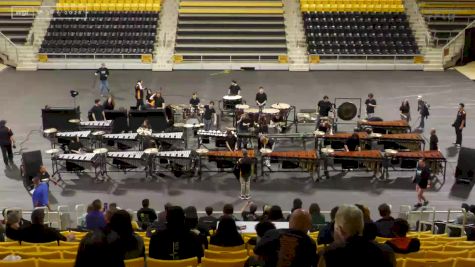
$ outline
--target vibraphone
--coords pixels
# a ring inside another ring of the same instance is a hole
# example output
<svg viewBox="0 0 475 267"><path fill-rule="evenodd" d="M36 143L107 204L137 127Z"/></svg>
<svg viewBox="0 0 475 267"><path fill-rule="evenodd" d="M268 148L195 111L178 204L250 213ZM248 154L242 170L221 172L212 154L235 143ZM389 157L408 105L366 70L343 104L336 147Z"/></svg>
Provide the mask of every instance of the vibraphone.
<svg viewBox="0 0 475 267"><path fill-rule="evenodd" d="M79 138L80 143L85 147L91 147L91 143L89 138L91 134L91 130L87 130L83 131L78 131L64 132L60 132L56 133L57 142L61 144L65 144L65 145L69 144L70 141L74 139Z"/></svg>
<svg viewBox="0 0 475 267"><path fill-rule="evenodd" d="M104 141L112 141L116 142L118 147L123 146L130 148L134 148L134 147L138 146L138 134L136 133L122 133L118 134L106 134L102 137Z"/></svg>
<svg viewBox="0 0 475 267"><path fill-rule="evenodd" d="M411 127L409 126L408 122L404 120L384 121L375 121L361 120L357 122L359 130L363 130L366 128L370 128L376 133L386 134L391 133L406 133L411 131Z"/></svg>
<svg viewBox="0 0 475 267"><path fill-rule="evenodd" d="M447 161L440 151L412 151L410 152L399 152L395 154L386 154L386 156L390 161L391 164L387 164L390 166L385 166L385 168L391 167L392 170L399 171L410 170L414 171L416 169L417 161L420 159L424 158L431 170L431 174L435 176L439 175L443 175L443 182L445 182L446 176L446 171Z"/></svg>
<svg viewBox="0 0 475 267"><path fill-rule="evenodd" d="M120 151L116 152L107 152L107 158L112 160L112 165L121 170L125 171L129 171L132 169L136 169L147 166L146 155L143 151Z"/></svg>
<svg viewBox="0 0 475 267"><path fill-rule="evenodd" d="M341 162L342 166L342 169L358 169L362 166L374 172L375 176L378 171L380 171L383 160L383 156L379 150L368 150L364 151L351 151L347 152L345 151L341 151L330 153L327 157L327 159L333 159L334 161ZM357 164L353 164L354 161Z"/></svg>
<svg viewBox="0 0 475 267"><path fill-rule="evenodd" d="M204 139L215 138L215 146L218 147L226 147L225 141L226 135L227 135L225 131L216 130L212 130L208 131L199 129L197 132L198 142L198 148L205 145L203 145L203 141Z"/></svg>
<svg viewBox="0 0 475 267"><path fill-rule="evenodd" d="M208 168L206 172L221 172L225 168L233 168L235 165L238 159L242 158L243 156L242 150L232 151L215 150L213 151L209 151L204 154L200 154L199 161L199 177L202 178L202 161L207 158L209 162L216 162L218 170L213 170ZM257 175L256 166L257 168L257 160L255 151L248 149L248 157L250 157L253 162L253 171L254 175Z"/></svg>
<svg viewBox="0 0 475 267"><path fill-rule="evenodd" d="M416 133L400 133L398 134L384 134L380 137L376 137L371 139L376 141L380 144L384 145L384 149L389 149L402 150L407 149L411 151L417 151L424 150L425 146L425 142L421 135Z"/></svg>
<svg viewBox="0 0 475 267"><path fill-rule="evenodd" d="M296 172L297 167L304 172L308 172L313 180L315 171L318 166L318 158L315 150L304 150L300 151L281 151L262 154L261 161L261 175L266 175L265 166L265 160L269 158L271 162L278 162L280 166L277 171L268 171L271 172Z"/></svg>
<svg viewBox="0 0 475 267"><path fill-rule="evenodd" d="M319 148L329 145L334 149L343 149L347 139L351 137L353 133L349 132L337 132L339 133L327 134L326 134L322 136L316 136L316 145L317 143ZM356 132L358 135L360 139L360 147L363 147L364 143L365 143L367 138L368 138L368 134L365 132Z"/></svg>
<svg viewBox="0 0 475 267"><path fill-rule="evenodd" d="M103 121L81 121L79 124L79 128L83 130L99 130L107 132L112 132L113 120L105 120Z"/></svg>
<svg viewBox="0 0 475 267"><path fill-rule="evenodd" d="M195 152L190 150L183 150L179 151L161 151L154 155L154 159L158 160L158 164L155 165L160 167L160 162L166 161L165 169L168 169L175 174L176 177L180 177L184 173L188 174L190 177L194 175L196 169L196 165L198 158Z"/></svg>
<svg viewBox="0 0 475 267"><path fill-rule="evenodd" d="M96 181L100 175L104 175L106 172L105 167L103 163L106 162L101 160L102 155L94 153L85 153L83 154L59 154L52 157L53 177L57 174L60 179L61 177L61 173L70 173L87 172L86 169L93 169ZM64 164L59 163L64 161Z"/></svg>
<svg viewBox="0 0 475 267"><path fill-rule="evenodd" d="M166 132L164 133L153 133L152 136L153 139L159 142L165 142L172 146L181 147L183 146L185 141L183 132Z"/></svg>

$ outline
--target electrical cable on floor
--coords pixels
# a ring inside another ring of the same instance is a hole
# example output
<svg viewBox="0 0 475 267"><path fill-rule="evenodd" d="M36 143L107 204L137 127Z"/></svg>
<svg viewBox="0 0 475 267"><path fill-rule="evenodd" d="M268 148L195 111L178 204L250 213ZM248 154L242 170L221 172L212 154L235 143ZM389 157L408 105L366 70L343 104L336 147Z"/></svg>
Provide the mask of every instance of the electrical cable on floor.
<svg viewBox="0 0 475 267"><path fill-rule="evenodd" d="M32 130L28 132L28 133L23 141L18 143L19 149L18 147L18 151L14 152L14 155L21 155L24 148L23 147L24 144L28 141L29 141L30 136L35 132L42 133L41 128L38 130Z"/></svg>

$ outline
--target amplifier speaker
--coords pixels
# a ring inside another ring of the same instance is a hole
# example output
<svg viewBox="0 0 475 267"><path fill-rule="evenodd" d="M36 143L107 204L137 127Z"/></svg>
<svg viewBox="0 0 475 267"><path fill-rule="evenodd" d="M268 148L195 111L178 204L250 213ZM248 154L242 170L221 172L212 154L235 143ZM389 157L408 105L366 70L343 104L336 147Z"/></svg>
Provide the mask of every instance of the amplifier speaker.
<svg viewBox="0 0 475 267"><path fill-rule="evenodd" d="M107 110L106 109L105 114L107 120L114 120L112 131L112 133L118 133L127 132L129 128L128 125L127 115L127 111L125 110Z"/></svg>
<svg viewBox="0 0 475 267"><path fill-rule="evenodd" d="M31 189L32 185L32 178L34 178L38 173L41 165L43 165L41 151L37 150L35 151L26 152L22 153L22 173L23 183L25 187L28 191Z"/></svg>
<svg viewBox="0 0 475 267"><path fill-rule="evenodd" d="M132 132L135 132L143 123L145 119L148 119L152 129L155 132L161 132L165 130L168 126L165 115L165 112L162 110L156 110L134 111L130 110L129 115L129 127Z"/></svg>
<svg viewBox="0 0 475 267"><path fill-rule="evenodd" d="M475 169L475 165L473 163L475 159L475 149L468 148L462 147L459 152L459 155L455 172L455 178L457 182L460 182L469 183L473 181Z"/></svg>
<svg viewBox="0 0 475 267"><path fill-rule="evenodd" d="M80 119L80 112L79 108L61 108L45 107L42 111L42 117L43 129L55 128L59 131L73 131L78 130L78 124L69 123L69 119Z"/></svg>

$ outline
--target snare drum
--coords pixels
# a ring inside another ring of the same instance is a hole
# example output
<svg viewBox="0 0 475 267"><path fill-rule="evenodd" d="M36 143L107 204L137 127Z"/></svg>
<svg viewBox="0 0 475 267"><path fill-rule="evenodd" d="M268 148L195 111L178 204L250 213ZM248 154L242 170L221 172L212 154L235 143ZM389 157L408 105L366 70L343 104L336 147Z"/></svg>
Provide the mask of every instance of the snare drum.
<svg viewBox="0 0 475 267"><path fill-rule="evenodd" d="M274 109L280 110L279 111L279 121L285 121L288 116L290 109L290 105L286 103L277 103L270 106Z"/></svg>
<svg viewBox="0 0 475 267"><path fill-rule="evenodd" d="M223 108L226 110L234 110L238 104L242 104L242 96L236 95L225 95L227 96L223 96Z"/></svg>
<svg viewBox="0 0 475 267"><path fill-rule="evenodd" d="M262 110L262 116L264 116L268 122L269 122L274 119L279 117L279 110L277 109L271 108L267 108Z"/></svg>

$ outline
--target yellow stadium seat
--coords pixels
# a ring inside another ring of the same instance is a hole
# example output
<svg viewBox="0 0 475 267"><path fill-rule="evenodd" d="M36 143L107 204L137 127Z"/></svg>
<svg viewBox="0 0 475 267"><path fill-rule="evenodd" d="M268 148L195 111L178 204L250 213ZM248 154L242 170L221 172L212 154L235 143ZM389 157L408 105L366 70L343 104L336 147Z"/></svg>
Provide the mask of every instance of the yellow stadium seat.
<svg viewBox="0 0 475 267"><path fill-rule="evenodd" d="M138 10L140 11L144 11L146 6L146 4L144 3L139 3L138 6Z"/></svg>
<svg viewBox="0 0 475 267"><path fill-rule="evenodd" d="M459 251L464 250L473 251L471 250L475 251L475 246L471 246L455 245L447 245L445 246L444 247L444 251Z"/></svg>
<svg viewBox="0 0 475 267"><path fill-rule="evenodd" d="M463 250L461 251L426 251L426 258L431 259L443 259L460 257L464 258L468 257L469 253L469 251L467 250Z"/></svg>
<svg viewBox="0 0 475 267"><path fill-rule="evenodd" d="M244 244L239 246L228 247L224 247L212 245L210 245L212 244L208 245L208 250L217 251L238 251L246 249Z"/></svg>
<svg viewBox="0 0 475 267"><path fill-rule="evenodd" d="M198 260L197 258L193 258L182 260L160 260L154 259L147 257L146 262L147 267L197 267L198 265Z"/></svg>
<svg viewBox="0 0 475 267"><path fill-rule="evenodd" d="M17 246L20 244L16 241L12 241L10 242L0 242L0 248L12 246Z"/></svg>
<svg viewBox="0 0 475 267"><path fill-rule="evenodd" d="M444 243L447 245L460 246L470 246L475 247L475 241L456 241L452 242L448 242Z"/></svg>
<svg viewBox="0 0 475 267"><path fill-rule="evenodd" d="M13 261L0 261L0 267L34 267L35 265L35 259L23 259L25 260Z"/></svg>
<svg viewBox="0 0 475 267"><path fill-rule="evenodd" d="M404 266L405 260L401 258L397 258L396 261L396 266L394 267L402 267Z"/></svg>
<svg viewBox="0 0 475 267"><path fill-rule="evenodd" d="M45 260L47 259L38 259L38 263L37 267L74 267L75 260L65 259Z"/></svg>
<svg viewBox="0 0 475 267"><path fill-rule="evenodd" d="M211 259L239 259L247 257L247 250L233 251L219 251L205 250L204 257Z"/></svg>
<svg viewBox="0 0 475 267"><path fill-rule="evenodd" d="M469 253L469 258L475 258L475 251L473 251Z"/></svg>
<svg viewBox="0 0 475 267"><path fill-rule="evenodd" d="M69 251L65 250L61 252L62 254L62 258L65 259L76 259L77 254L77 250L75 251Z"/></svg>
<svg viewBox="0 0 475 267"><path fill-rule="evenodd" d="M56 241L44 243L34 243L26 242L22 241L20 245L23 246L58 246L58 242Z"/></svg>
<svg viewBox="0 0 475 267"><path fill-rule="evenodd" d="M455 258L455 262L453 266L454 267L471 267L475 266L475 259L465 258L457 258L456 260Z"/></svg>
<svg viewBox="0 0 475 267"><path fill-rule="evenodd" d="M436 237L437 242L438 241L453 242L458 241L456 242L461 241L466 241L467 239L467 237L448 237L444 235L445 236Z"/></svg>
<svg viewBox="0 0 475 267"><path fill-rule="evenodd" d="M404 258L409 259L407 258L414 259L423 259L427 257L425 257L426 253L425 251L420 251L418 252L411 253L405 254L396 254L396 258Z"/></svg>
<svg viewBox="0 0 475 267"><path fill-rule="evenodd" d="M80 243L81 242L72 242L64 241L60 241L60 246L74 246L78 247Z"/></svg>
<svg viewBox="0 0 475 267"><path fill-rule="evenodd" d="M428 259L407 259L406 258L404 267L449 267L453 265L454 259L437 260L437 261L432 260Z"/></svg>
<svg viewBox="0 0 475 267"><path fill-rule="evenodd" d="M3 259L9 255L10 255L14 254L10 251L0 251L0 260Z"/></svg>
<svg viewBox="0 0 475 267"><path fill-rule="evenodd" d="M122 3L118 3L116 4L115 5L115 10L118 11L124 11L124 4Z"/></svg>
<svg viewBox="0 0 475 267"><path fill-rule="evenodd" d="M61 259L61 252L57 251L55 252L24 252L16 253L16 255L18 255L23 259L35 258L50 259Z"/></svg>
<svg viewBox="0 0 475 267"><path fill-rule="evenodd" d="M441 245L432 246L428 245L425 245L425 243L422 243L420 249L421 250L439 251L442 251L443 250L443 246Z"/></svg>
<svg viewBox="0 0 475 267"><path fill-rule="evenodd" d="M137 259L133 259L125 260L124 262L126 267L144 267L145 263L145 262L144 258L135 258Z"/></svg>
<svg viewBox="0 0 475 267"><path fill-rule="evenodd" d="M9 246L8 249L15 252L37 252L38 250L39 249L35 246Z"/></svg>
<svg viewBox="0 0 475 267"><path fill-rule="evenodd" d="M243 267L248 258L249 257L246 257L242 259L231 260L219 259L209 259L205 257L203 259L202 257L201 267Z"/></svg>
<svg viewBox="0 0 475 267"><path fill-rule="evenodd" d="M77 252L78 249L77 246L38 246L39 252L45 252L60 251Z"/></svg>

